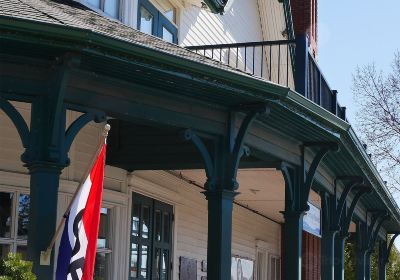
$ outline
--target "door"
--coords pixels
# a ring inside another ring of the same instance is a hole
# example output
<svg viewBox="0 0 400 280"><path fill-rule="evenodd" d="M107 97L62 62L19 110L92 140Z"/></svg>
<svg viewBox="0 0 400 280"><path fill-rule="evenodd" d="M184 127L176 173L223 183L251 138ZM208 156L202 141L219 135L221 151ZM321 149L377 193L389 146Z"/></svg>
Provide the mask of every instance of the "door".
<svg viewBox="0 0 400 280"><path fill-rule="evenodd" d="M172 229L173 215L173 211L172 206L145 196L133 192L132 197L132 214L131 219L132 223L131 230L130 259L130 264L129 279L141 279L164 280L169 280L171 276Z"/></svg>

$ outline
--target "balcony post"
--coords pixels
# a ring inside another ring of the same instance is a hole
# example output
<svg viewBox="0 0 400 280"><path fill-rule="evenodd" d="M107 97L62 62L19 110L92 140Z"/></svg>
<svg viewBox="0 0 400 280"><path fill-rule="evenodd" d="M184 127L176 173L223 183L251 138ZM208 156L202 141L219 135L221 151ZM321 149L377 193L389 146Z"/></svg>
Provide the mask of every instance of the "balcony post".
<svg viewBox="0 0 400 280"><path fill-rule="evenodd" d="M307 34L296 34L296 41L295 64L295 90L299 93L306 97L308 97L307 91L308 87L308 61L309 57L308 48L308 39Z"/></svg>

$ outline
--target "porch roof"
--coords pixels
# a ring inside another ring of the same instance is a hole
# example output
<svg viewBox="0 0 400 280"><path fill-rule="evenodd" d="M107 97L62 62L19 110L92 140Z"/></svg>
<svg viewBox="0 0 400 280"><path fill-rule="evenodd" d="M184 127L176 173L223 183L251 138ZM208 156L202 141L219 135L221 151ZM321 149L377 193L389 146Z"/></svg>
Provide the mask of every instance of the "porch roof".
<svg viewBox="0 0 400 280"><path fill-rule="evenodd" d="M343 172L353 172L364 176L374 188L375 193L366 197L363 202L370 207L383 207L382 203L391 211L393 220L385 225L389 231L400 231L400 211L350 125L302 96L284 87L260 79L175 45L163 41L153 36L147 35L96 13L73 1L23 0L0 0L0 12L1 38L8 38L13 43L2 44L2 48L18 42L26 42L40 46L37 50L29 45L25 46L26 56L43 54L43 46L49 51L48 56L52 56L52 51L60 53L64 49L85 53L86 57L81 66L87 70L98 71L109 76L115 75L125 80L133 79L132 75L145 69L168 78L170 85L161 84L150 75L136 75L135 82L147 83L159 88L164 87L171 91L177 91L177 85L181 85L183 80L192 82L186 87L182 86L176 94L194 97L193 86L200 86L195 97L202 101L228 107L247 102L268 102L275 113L266 119L260 117L259 121L300 141L312 141L316 139L327 141L336 140L341 143L342 152L336 157L329 156L326 160L328 166L336 174L346 175ZM155 71L155 64L161 68ZM125 71L118 71L122 65ZM128 64L135 61L135 66Z"/></svg>

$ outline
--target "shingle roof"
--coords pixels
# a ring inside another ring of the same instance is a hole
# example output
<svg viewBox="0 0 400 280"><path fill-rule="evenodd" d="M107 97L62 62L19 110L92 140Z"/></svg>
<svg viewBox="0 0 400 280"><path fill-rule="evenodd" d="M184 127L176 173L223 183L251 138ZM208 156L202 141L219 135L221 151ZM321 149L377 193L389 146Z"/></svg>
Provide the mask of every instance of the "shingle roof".
<svg viewBox="0 0 400 280"><path fill-rule="evenodd" d="M120 22L106 17L96 12L77 2L69 0L0 0L0 17L4 17L17 18L30 21L58 25L86 30L112 38L156 50L215 67L248 76L249 74L231 67L220 62L195 53L184 48L164 41L157 37L143 33Z"/></svg>

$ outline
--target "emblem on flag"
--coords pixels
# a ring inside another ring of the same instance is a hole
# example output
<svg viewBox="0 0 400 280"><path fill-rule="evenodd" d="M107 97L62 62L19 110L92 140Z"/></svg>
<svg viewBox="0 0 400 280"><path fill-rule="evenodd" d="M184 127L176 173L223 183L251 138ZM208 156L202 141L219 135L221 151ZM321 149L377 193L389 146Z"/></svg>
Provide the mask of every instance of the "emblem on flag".
<svg viewBox="0 0 400 280"><path fill-rule="evenodd" d="M71 204L69 212L66 213L65 217L64 229L60 243L57 263L56 280L92 280L96 253L97 240L99 225L103 186L106 145L107 144L103 143L97 158L89 174L84 182L75 195Z"/></svg>

